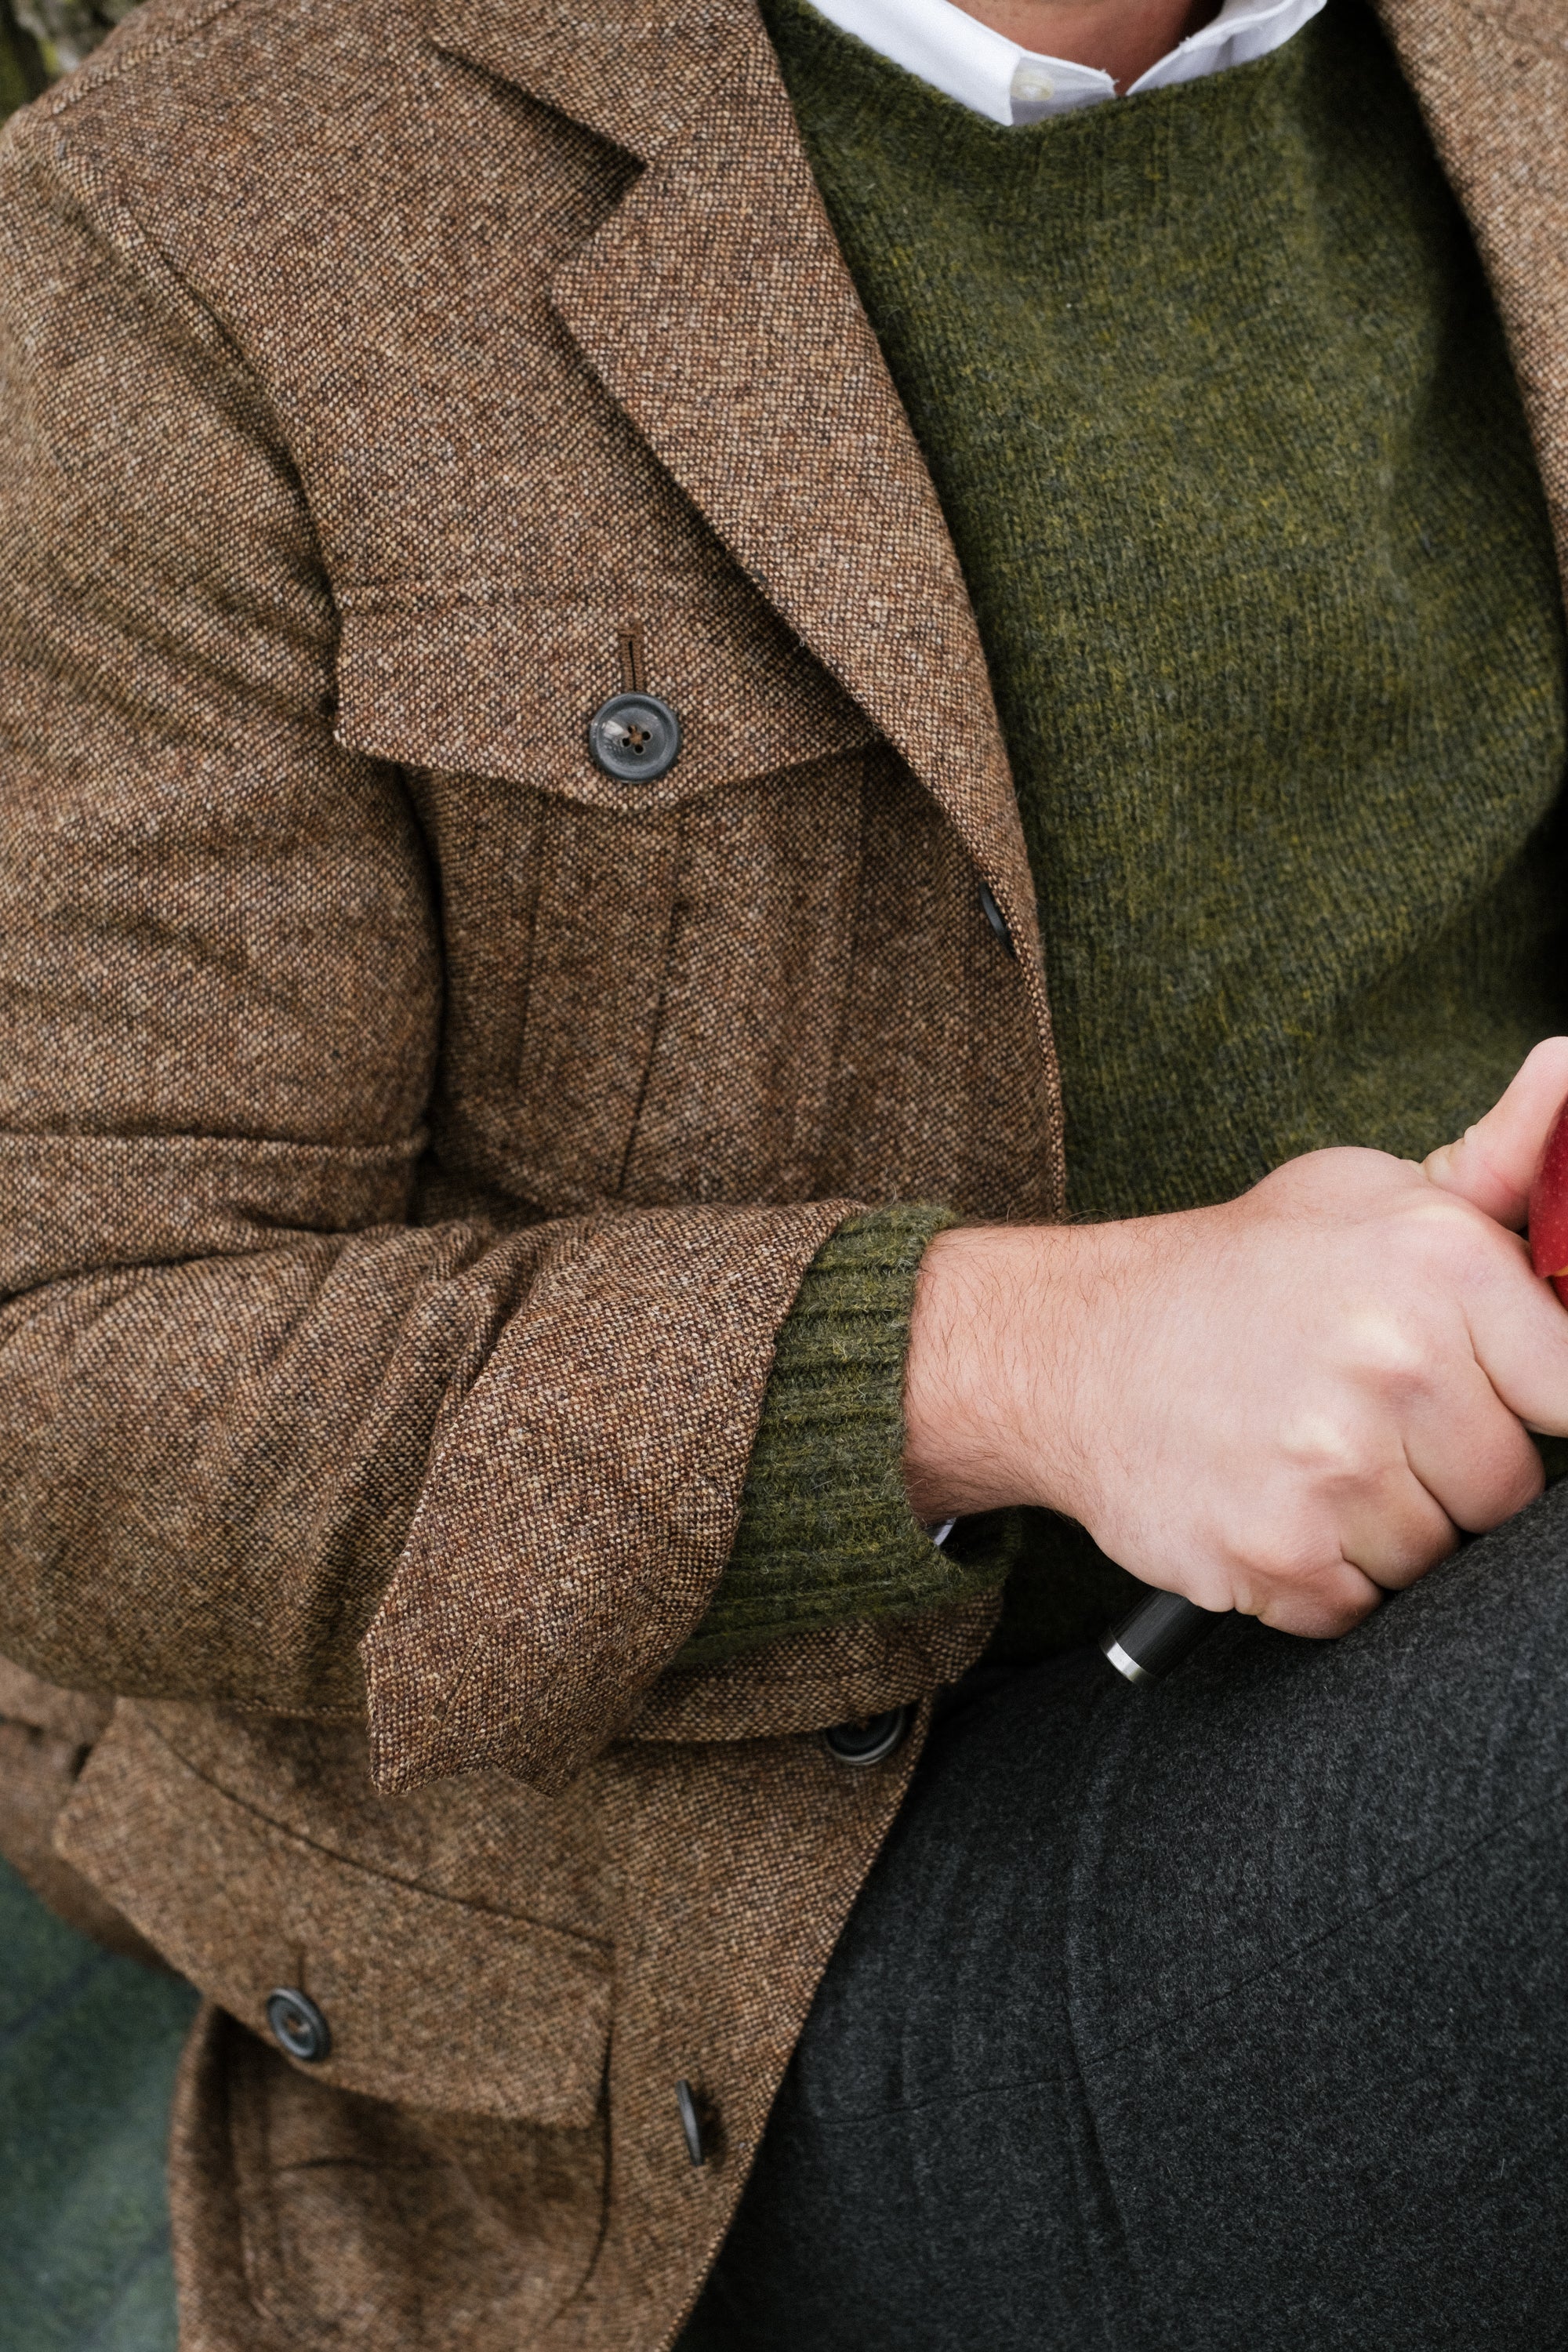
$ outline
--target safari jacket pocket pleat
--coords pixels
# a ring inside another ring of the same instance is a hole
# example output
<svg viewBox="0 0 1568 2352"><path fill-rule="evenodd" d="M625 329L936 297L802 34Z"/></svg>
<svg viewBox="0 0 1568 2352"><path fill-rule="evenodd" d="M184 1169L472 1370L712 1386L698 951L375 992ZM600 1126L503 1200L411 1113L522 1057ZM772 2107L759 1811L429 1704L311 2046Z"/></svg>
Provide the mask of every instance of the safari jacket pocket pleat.
<svg viewBox="0 0 1568 2352"><path fill-rule="evenodd" d="M654 1048L676 908L681 845L679 814L646 818L605 814L563 799L546 802L540 819L538 876L515 1095L516 1174L545 1206L558 1208L619 1195Z"/></svg>

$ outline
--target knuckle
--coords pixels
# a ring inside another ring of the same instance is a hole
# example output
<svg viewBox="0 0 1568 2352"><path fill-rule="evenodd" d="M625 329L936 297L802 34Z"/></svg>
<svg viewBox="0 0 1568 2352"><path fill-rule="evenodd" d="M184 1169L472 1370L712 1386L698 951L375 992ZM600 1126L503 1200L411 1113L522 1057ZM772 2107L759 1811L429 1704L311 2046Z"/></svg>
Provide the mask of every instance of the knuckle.
<svg viewBox="0 0 1568 2352"><path fill-rule="evenodd" d="M1347 1561L1337 1541L1322 1532L1311 1543L1261 1543L1255 1547L1237 1584L1246 1596L1237 1604L1275 1629L1323 1639L1346 1631L1376 1605L1377 1591L1362 1571Z"/></svg>
<svg viewBox="0 0 1568 2352"><path fill-rule="evenodd" d="M1391 1540L1385 1555L1367 1563L1367 1571L1378 1584L1390 1589L1401 1589L1415 1582L1456 1550L1459 1538L1452 1523L1434 1516L1431 1524L1407 1529Z"/></svg>
<svg viewBox="0 0 1568 2352"><path fill-rule="evenodd" d="M1239 1588L1247 1595L1250 1612L1262 1614L1265 1603L1283 1591L1311 1594L1323 1579L1343 1564L1336 1550L1331 1561L1326 1552L1307 1544L1280 1529L1258 1534L1239 1548L1233 1565Z"/></svg>
<svg viewBox="0 0 1568 2352"><path fill-rule="evenodd" d="M1312 1490L1360 1488L1378 1479L1384 1468L1383 1449L1369 1428L1365 1413L1337 1404L1305 1412L1297 1416L1282 1433L1282 1451L1299 1477Z"/></svg>
<svg viewBox="0 0 1568 2352"><path fill-rule="evenodd" d="M1500 1237L1500 1231L1467 1202L1433 1187L1426 1196L1417 1196L1405 1210L1404 1221L1406 1245L1427 1277L1458 1278L1490 1256L1493 1240Z"/></svg>
<svg viewBox="0 0 1568 2352"><path fill-rule="evenodd" d="M1359 1386L1369 1387L1384 1398L1401 1402L1411 1401L1429 1391L1433 1378L1430 1341L1413 1328L1407 1316L1388 1309L1366 1308L1345 1318L1344 1344Z"/></svg>
<svg viewBox="0 0 1568 2352"><path fill-rule="evenodd" d="M1466 1517L1471 1532L1481 1532L1501 1524L1535 1500L1544 1488L1545 1476L1542 1460L1534 1446L1526 1443L1521 1454L1500 1461L1489 1467L1478 1483L1473 1508Z"/></svg>

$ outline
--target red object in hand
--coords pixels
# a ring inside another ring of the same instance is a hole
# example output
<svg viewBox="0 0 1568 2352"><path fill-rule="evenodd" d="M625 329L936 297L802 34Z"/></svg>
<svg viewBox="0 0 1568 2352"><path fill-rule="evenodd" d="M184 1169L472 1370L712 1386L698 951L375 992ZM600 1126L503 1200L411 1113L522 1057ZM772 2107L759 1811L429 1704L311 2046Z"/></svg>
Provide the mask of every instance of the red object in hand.
<svg viewBox="0 0 1568 2352"><path fill-rule="evenodd" d="M1550 1278L1561 1299L1568 1306L1568 1104L1566 1100L1556 1117L1528 1198L1528 1231L1534 1273Z"/></svg>

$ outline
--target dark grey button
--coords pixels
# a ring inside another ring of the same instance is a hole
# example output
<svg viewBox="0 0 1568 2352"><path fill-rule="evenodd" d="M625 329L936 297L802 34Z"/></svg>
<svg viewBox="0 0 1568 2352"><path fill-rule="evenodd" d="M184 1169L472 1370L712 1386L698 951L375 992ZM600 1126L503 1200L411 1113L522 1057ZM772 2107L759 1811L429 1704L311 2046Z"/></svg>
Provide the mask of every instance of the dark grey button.
<svg viewBox="0 0 1568 2352"><path fill-rule="evenodd" d="M290 2056L305 2063L318 2063L327 2058L331 2048L331 2035L324 2014L309 1997L297 1989L284 1988L272 1991L266 2003L268 2022L279 2045Z"/></svg>
<svg viewBox="0 0 1568 2352"><path fill-rule="evenodd" d="M689 2081L682 2079L676 2085L677 2105L683 2136L690 2162L695 2167L701 2167L705 2161L705 2150L701 2123L693 2092Z"/></svg>
<svg viewBox="0 0 1568 2352"><path fill-rule="evenodd" d="M880 1763L902 1744L913 1718L913 1707L905 1706L863 1719L839 1725L822 1733L824 1744L836 1760L848 1766L866 1768Z"/></svg>
<svg viewBox="0 0 1568 2352"><path fill-rule="evenodd" d="M621 692L608 698L595 714L589 725L589 749L600 770L619 780L634 782L656 781L672 768L681 747L681 730L676 712L661 699L643 692Z"/></svg>
<svg viewBox="0 0 1568 2352"><path fill-rule="evenodd" d="M1016 951L1007 922L994 897L985 882L982 879L978 887L980 905L989 925L1009 956L1016 957Z"/></svg>

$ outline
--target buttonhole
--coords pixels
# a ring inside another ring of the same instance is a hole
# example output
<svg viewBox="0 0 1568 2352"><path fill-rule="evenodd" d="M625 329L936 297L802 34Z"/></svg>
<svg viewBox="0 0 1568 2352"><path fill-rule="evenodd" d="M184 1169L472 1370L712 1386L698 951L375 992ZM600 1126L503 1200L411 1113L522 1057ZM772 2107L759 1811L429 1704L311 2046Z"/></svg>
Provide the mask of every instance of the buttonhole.
<svg viewBox="0 0 1568 2352"><path fill-rule="evenodd" d="M644 629L640 623L631 623L621 628L618 638L618 652L621 690L625 693L643 694L647 692L647 679Z"/></svg>

